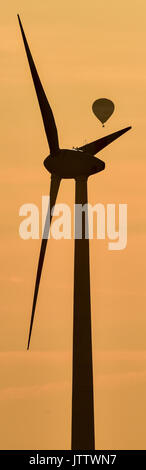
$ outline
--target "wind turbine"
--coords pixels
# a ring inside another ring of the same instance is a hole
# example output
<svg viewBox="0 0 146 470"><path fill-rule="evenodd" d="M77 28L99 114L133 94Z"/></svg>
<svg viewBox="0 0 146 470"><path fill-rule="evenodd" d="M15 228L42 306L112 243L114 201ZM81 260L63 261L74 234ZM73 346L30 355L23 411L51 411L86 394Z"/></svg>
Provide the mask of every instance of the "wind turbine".
<svg viewBox="0 0 146 470"><path fill-rule="evenodd" d="M74 301L73 348L73 365L72 388L72 449L77 450L81 449L88 450L95 450L94 416L93 379L92 346L91 323L90 279L89 256L89 238L85 238L85 219L83 213L82 218L82 239L75 238L74 265ZM50 215L47 214L44 230L44 235L42 239L38 264L35 285L28 341L27 349L29 349L32 330L38 294L42 271L48 238L49 228L52 217L51 211L55 204L61 180L66 178L75 179L75 204L88 204L87 187L88 177L105 169L105 163L94 156L96 154L131 128L130 126L78 148L74 149L60 149L57 130L53 114L36 69L22 25L19 15L18 19L34 85L38 100L50 151L50 155L44 160L44 167L51 173L50 196Z"/></svg>

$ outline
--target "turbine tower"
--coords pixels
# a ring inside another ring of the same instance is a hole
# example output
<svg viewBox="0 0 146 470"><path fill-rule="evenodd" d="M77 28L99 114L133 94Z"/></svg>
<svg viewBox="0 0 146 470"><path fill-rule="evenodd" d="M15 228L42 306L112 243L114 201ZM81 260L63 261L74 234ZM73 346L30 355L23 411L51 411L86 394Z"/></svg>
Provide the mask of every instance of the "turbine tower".
<svg viewBox="0 0 146 470"><path fill-rule="evenodd" d="M74 262L74 300L73 313L74 317L73 324L73 364L72 387L72 450L95 450L94 413L93 378L92 344L91 323L90 275L89 256L89 237L86 238L85 227L85 214L82 214L82 239L76 238L76 233L78 229L78 220L75 216L75 239ZM35 284L27 349L29 349L32 330L36 306L43 265L44 261L47 244L50 225L52 217L51 211L55 204L61 180L67 178L75 180L75 204L88 204L87 185L88 177L105 169L105 162L95 157L96 154L132 127L128 127L102 138L78 148L72 149L60 149L57 130L53 114L36 69L22 25L19 15L18 19L34 85L38 100L48 143L50 151L50 155L44 160L44 167L51 173L50 196L50 204L45 223L44 232L41 245ZM87 228L88 222L86 217L86 226Z"/></svg>

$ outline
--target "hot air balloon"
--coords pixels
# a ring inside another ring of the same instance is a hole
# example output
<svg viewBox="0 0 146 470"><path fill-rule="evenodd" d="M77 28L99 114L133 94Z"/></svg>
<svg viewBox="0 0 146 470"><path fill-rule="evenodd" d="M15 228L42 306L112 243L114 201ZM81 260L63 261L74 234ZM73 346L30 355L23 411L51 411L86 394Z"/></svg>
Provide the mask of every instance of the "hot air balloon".
<svg viewBox="0 0 146 470"><path fill-rule="evenodd" d="M92 109L97 118L100 120L104 128L104 124L109 118L112 114L114 110L114 103L110 100L105 98L102 98L95 100L92 106Z"/></svg>

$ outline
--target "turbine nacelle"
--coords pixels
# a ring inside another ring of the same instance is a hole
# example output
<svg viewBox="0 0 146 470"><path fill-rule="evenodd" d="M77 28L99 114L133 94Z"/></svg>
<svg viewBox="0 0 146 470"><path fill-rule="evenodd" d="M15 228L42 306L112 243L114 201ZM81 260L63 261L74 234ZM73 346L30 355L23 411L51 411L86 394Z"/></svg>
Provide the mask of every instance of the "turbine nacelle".
<svg viewBox="0 0 146 470"><path fill-rule="evenodd" d="M70 179L80 177L82 176L89 177L89 176L104 170L106 164L101 160L81 150L75 149L70 150L66 149L63 149L58 151L55 155L49 155L44 161L44 165L48 172L55 174L61 178L68 178Z"/></svg>

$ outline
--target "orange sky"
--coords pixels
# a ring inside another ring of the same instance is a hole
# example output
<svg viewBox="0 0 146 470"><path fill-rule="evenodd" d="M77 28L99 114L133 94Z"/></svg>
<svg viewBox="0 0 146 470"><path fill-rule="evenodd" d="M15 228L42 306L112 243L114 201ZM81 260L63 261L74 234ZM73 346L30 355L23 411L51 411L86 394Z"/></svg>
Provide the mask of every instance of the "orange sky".
<svg viewBox="0 0 146 470"><path fill-rule="evenodd" d="M0 449L69 449L71 437L71 372L72 358L73 240L49 241L38 301L30 353L26 349L36 267L40 244L38 240L22 241L19 236L19 209L22 204L32 202L41 207L41 195L47 195L49 191L49 177L42 164L49 151L16 17L19 12L43 84L54 113L59 131L61 147L80 145L129 125L134 126L131 131L103 151L100 156L106 163L106 171L89 179L89 203L128 203L128 244L124 251L107 251L107 241L92 240L90 244L91 262L92 309L95 401L96 449L145 449L146 395L146 344L145 269L146 250L145 235L146 230L145 155L145 82L146 68L144 60L145 54L145 19L146 9L144 0L103 1L91 0L67 1L27 0L8 2L1 4L1 85L0 90L1 118L1 241L0 245L1 265L1 302L0 359L1 373L0 404L1 430ZM115 102L115 112L103 130L91 110L93 100L104 96ZM74 203L74 182L63 181L57 202Z"/></svg>

